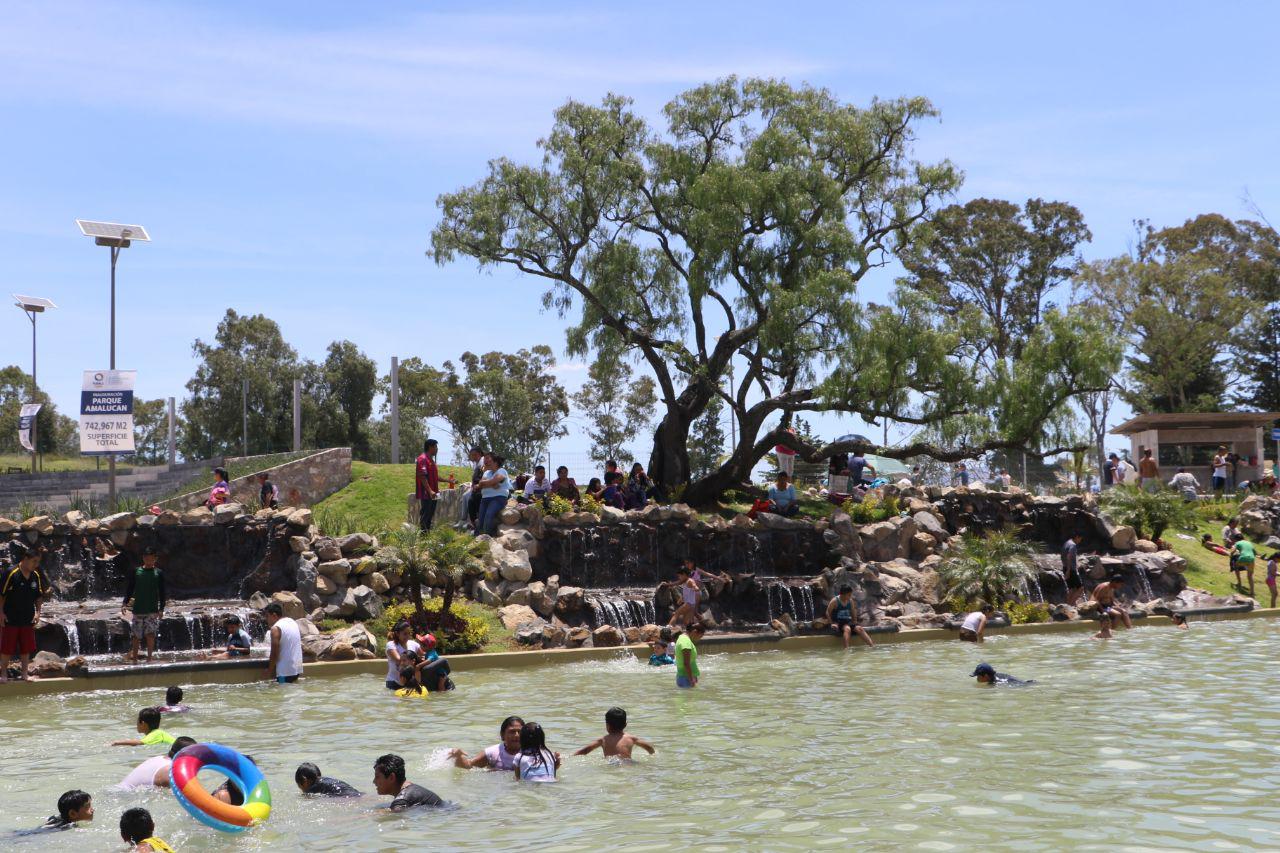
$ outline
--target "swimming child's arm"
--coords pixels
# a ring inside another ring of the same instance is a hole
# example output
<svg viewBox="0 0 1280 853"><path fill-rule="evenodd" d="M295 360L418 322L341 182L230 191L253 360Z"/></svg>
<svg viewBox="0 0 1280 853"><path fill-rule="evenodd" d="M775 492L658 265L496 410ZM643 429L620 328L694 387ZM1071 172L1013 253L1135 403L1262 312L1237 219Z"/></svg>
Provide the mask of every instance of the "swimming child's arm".
<svg viewBox="0 0 1280 853"><path fill-rule="evenodd" d="M651 755L655 754L656 750L650 743L643 739L638 737L632 736L632 746L638 746L646 751Z"/></svg>
<svg viewBox="0 0 1280 853"><path fill-rule="evenodd" d="M474 758L469 759L461 748L454 748L449 751L448 756L454 763L456 767L463 769L468 769L485 768L489 766L488 755L483 751Z"/></svg>
<svg viewBox="0 0 1280 853"><path fill-rule="evenodd" d="M114 746L138 746L143 745L143 741L138 739L126 739L122 740L113 741L111 745Z"/></svg>
<svg viewBox="0 0 1280 853"><path fill-rule="evenodd" d="M572 754L574 755L586 755L603 745L603 738L598 738L577 751Z"/></svg>

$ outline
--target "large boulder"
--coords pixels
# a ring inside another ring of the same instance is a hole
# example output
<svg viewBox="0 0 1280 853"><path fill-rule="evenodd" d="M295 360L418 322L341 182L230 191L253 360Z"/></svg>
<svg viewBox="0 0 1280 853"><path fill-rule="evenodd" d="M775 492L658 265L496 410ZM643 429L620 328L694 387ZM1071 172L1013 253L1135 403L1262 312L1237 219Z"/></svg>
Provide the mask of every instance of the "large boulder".
<svg viewBox="0 0 1280 853"><path fill-rule="evenodd" d="M307 508L300 508L292 511L286 517L287 524L293 527L305 530L309 528L313 522L313 518L312 511Z"/></svg>
<svg viewBox="0 0 1280 853"><path fill-rule="evenodd" d="M763 527L770 530L797 530L806 529L810 526L809 522L800 519L784 517L776 514L765 512L758 512L755 520Z"/></svg>
<svg viewBox="0 0 1280 853"><path fill-rule="evenodd" d="M861 527L861 549L864 559L874 562L881 562L895 559L899 556L901 551L899 529L896 525L889 521L883 521Z"/></svg>
<svg viewBox="0 0 1280 853"><path fill-rule="evenodd" d="M523 551L509 551L502 547L501 552L502 556L497 559L497 569L502 578L507 581L520 582L528 582L532 576L532 567L527 553Z"/></svg>
<svg viewBox="0 0 1280 853"><path fill-rule="evenodd" d="M137 526L137 518L132 512L121 512L103 518L101 521L108 529L113 531L120 530L130 530Z"/></svg>
<svg viewBox="0 0 1280 853"><path fill-rule="evenodd" d="M317 566L318 573L335 581L345 584L347 578L351 572L351 565L347 560L339 558L340 559L330 561L322 562Z"/></svg>
<svg viewBox="0 0 1280 853"><path fill-rule="evenodd" d="M623 645L626 640L624 633L616 627L611 625L602 625L591 632L592 644L596 647L614 647Z"/></svg>
<svg viewBox="0 0 1280 853"><path fill-rule="evenodd" d="M555 606L555 612L562 615L576 613L583 608L585 601L585 594L583 589L571 586L560 587Z"/></svg>
<svg viewBox="0 0 1280 853"><path fill-rule="evenodd" d="M384 612L384 605L380 596L368 586L362 584L349 590L355 601L356 607L354 614L358 619L377 619Z"/></svg>
<svg viewBox="0 0 1280 853"><path fill-rule="evenodd" d="M515 630L519 625L536 621L543 622L529 606L520 604L510 604L499 608L498 613L500 619L507 630Z"/></svg>
<svg viewBox="0 0 1280 853"><path fill-rule="evenodd" d="M249 607L253 610L260 611L271 603L271 598L261 591L256 591L250 597L247 602Z"/></svg>
<svg viewBox="0 0 1280 853"><path fill-rule="evenodd" d="M531 594L527 586L520 585L519 588L513 589L504 596L504 604L509 605L516 605L531 606Z"/></svg>
<svg viewBox="0 0 1280 853"><path fill-rule="evenodd" d="M604 506L600 511L600 519L602 524L614 524L622 522L625 516L625 512L614 507L610 506Z"/></svg>
<svg viewBox="0 0 1280 853"><path fill-rule="evenodd" d="M337 540L337 544L343 556L362 554L377 548L377 540L369 534L357 532L342 537Z"/></svg>
<svg viewBox="0 0 1280 853"><path fill-rule="evenodd" d="M184 526L212 526L214 519L213 513L208 508L201 506L183 512L181 516L181 524Z"/></svg>
<svg viewBox="0 0 1280 853"><path fill-rule="evenodd" d="M373 572L365 579L368 586L375 592L381 595L389 591L390 585L385 576L378 572Z"/></svg>
<svg viewBox="0 0 1280 853"><path fill-rule="evenodd" d="M294 554L289 558L293 563L293 569L295 580L295 588L299 598L308 612L320 606L318 587L319 577L315 562L303 558L300 554ZM329 579L325 579L329 584L334 582Z"/></svg>
<svg viewBox="0 0 1280 853"><path fill-rule="evenodd" d="M343 554L337 540L331 537L324 536L315 538L311 543L310 550L314 552L322 562L331 562L343 559Z"/></svg>
<svg viewBox="0 0 1280 853"><path fill-rule="evenodd" d="M284 591L277 591L271 597L271 601L280 604L283 610L283 616L295 619L300 619L306 616L307 611L298 595L292 592Z"/></svg>
<svg viewBox="0 0 1280 853"><path fill-rule="evenodd" d="M7 535L19 531L21 528L21 524L8 518L0 517L0 535Z"/></svg>
<svg viewBox="0 0 1280 853"><path fill-rule="evenodd" d="M357 602L352 588L346 588L337 593L326 602L325 613L330 618L348 618L355 615L357 608Z"/></svg>
<svg viewBox="0 0 1280 853"><path fill-rule="evenodd" d="M921 531L913 535L909 543L909 553L911 558L917 560L923 559L933 554L937 546L937 541L931 534Z"/></svg>
<svg viewBox="0 0 1280 853"><path fill-rule="evenodd" d="M914 513L912 517L919 531L930 535L939 543L945 542L949 537L944 525L933 512L923 510Z"/></svg>
<svg viewBox="0 0 1280 853"><path fill-rule="evenodd" d="M474 598L480 603L485 606L497 608L502 606L502 599L498 594L493 583L485 579L481 579L476 582L474 596Z"/></svg>
<svg viewBox="0 0 1280 853"><path fill-rule="evenodd" d="M216 524L229 524L239 516L243 514L243 508L239 503L231 502L219 505L213 510L213 519Z"/></svg>
<svg viewBox="0 0 1280 853"><path fill-rule="evenodd" d="M833 536L836 540L833 545L835 551L843 557L861 557L862 537L853 524L848 514L841 512L835 512L832 518L829 531L824 535L824 539L828 536Z"/></svg>
<svg viewBox="0 0 1280 853"><path fill-rule="evenodd" d="M28 674L41 678L49 678L62 677L67 674L67 662L61 657L49 651L38 651L32 658L28 667Z"/></svg>
<svg viewBox="0 0 1280 853"><path fill-rule="evenodd" d="M587 640L591 638L591 631L585 627L580 626L569 629L565 641L565 646L569 648L575 648L583 646Z"/></svg>
<svg viewBox="0 0 1280 853"><path fill-rule="evenodd" d="M289 541L290 549L295 553L302 553L309 550L309 540L304 536L290 536Z"/></svg>
<svg viewBox="0 0 1280 853"><path fill-rule="evenodd" d="M38 515L24 520L21 524L21 530L28 533L33 532L40 535L47 535L52 533L54 529L54 521L47 515ZM124 513L121 515L126 515L132 518L132 514Z"/></svg>
<svg viewBox="0 0 1280 853"><path fill-rule="evenodd" d="M519 645L542 646L544 642L545 630L550 627L544 620L535 617L534 620L522 623L514 629L514 638Z"/></svg>
<svg viewBox="0 0 1280 853"><path fill-rule="evenodd" d="M321 597L327 597L336 593L339 587L334 580L327 576L323 575L317 575L314 582L314 590L316 594Z"/></svg>
<svg viewBox="0 0 1280 853"><path fill-rule="evenodd" d="M1246 534L1252 537L1262 538L1269 536L1274 532L1272 516L1268 513L1264 512L1259 509L1251 509L1239 513L1239 527Z"/></svg>

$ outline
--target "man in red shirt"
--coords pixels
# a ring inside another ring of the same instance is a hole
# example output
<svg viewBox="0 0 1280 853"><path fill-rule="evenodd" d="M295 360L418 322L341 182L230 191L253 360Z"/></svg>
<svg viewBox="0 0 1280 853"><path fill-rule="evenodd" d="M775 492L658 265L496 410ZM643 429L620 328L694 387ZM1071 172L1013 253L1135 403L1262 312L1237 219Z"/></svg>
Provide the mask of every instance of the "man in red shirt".
<svg viewBox="0 0 1280 853"><path fill-rule="evenodd" d="M420 528L424 531L429 530L432 526L439 495L439 479L438 468L435 458L438 451L438 442L433 439L427 439L424 444L424 451L416 460L415 494L420 506Z"/></svg>

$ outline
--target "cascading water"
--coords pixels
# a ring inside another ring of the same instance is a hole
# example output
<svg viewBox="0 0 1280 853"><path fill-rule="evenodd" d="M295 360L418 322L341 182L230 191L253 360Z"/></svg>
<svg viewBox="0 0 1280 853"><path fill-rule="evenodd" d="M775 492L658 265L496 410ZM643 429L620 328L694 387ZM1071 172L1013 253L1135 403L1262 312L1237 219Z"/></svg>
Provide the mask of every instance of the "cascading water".
<svg viewBox="0 0 1280 853"><path fill-rule="evenodd" d="M1145 596L1145 601L1149 601L1155 598L1155 596L1149 580L1148 573L1141 562L1135 564L1138 576L1141 582L1142 590Z"/></svg>

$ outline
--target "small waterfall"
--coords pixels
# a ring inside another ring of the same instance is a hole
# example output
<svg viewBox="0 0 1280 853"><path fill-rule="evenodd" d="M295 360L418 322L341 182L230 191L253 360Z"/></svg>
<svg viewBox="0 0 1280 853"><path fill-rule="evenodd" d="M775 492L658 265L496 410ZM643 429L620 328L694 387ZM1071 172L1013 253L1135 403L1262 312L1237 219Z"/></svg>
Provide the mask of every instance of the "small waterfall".
<svg viewBox="0 0 1280 853"><path fill-rule="evenodd" d="M800 587L801 601L803 608L803 617L804 621L812 622L815 617L815 606L812 588L807 584Z"/></svg>
<svg viewBox="0 0 1280 853"><path fill-rule="evenodd" d="M1029 601L1037 603L1044 603L1045 601L1043 590L1036 574L1031 574L1024 577L1024 596Z"/></svg>
<svg viewBox="0 0 1280 853"><path fill-rule="evenodd" d="M1145 596L1144 600L1149 601L1155 598L1155 596L1149 580L1148 574L1143 564L1139 562L1135 564L1138 576L1141 582L1142 590Z"/></svg>
<svg viewBox="0 0 1280 853"><path fill-rule="evenodd" d="M189 613L183 615L187 628L191 644L190 648L193 650L197 648L196 638L197 638L199 619Z"/></svg>
<svg viewBox="0 0 1280 853"><path fill-rule="evenodd" d="M67 637L70 657L75 657L81 655L80 640L78 625L73 618L59 624L61 624Z"/></svg>

